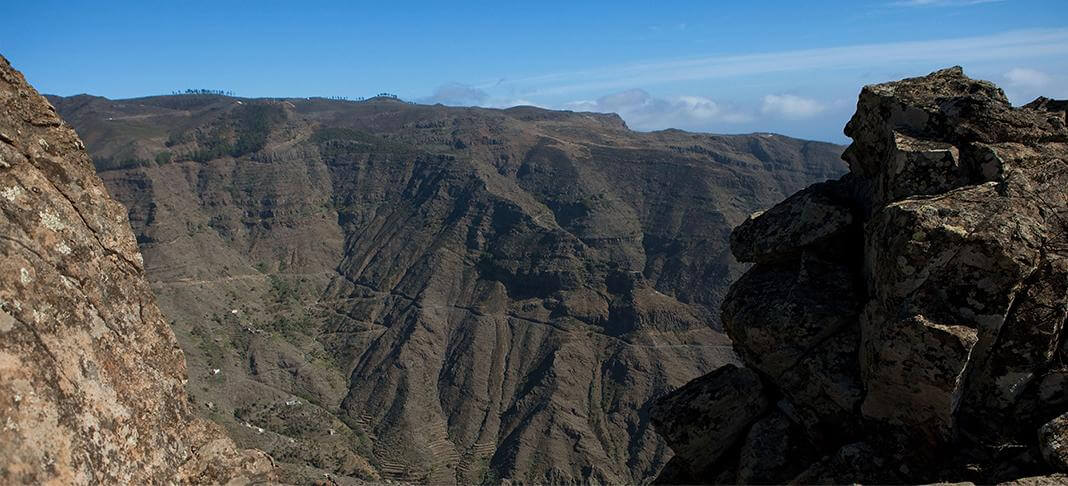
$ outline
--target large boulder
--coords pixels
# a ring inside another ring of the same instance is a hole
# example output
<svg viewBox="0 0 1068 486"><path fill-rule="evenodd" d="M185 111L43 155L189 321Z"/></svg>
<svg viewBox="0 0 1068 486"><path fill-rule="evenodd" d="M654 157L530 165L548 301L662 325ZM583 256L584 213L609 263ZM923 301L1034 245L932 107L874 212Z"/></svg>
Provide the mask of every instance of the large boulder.
<svg viewBox="0 0 1068 486"><path fill-rule="evenodd" d="M799 483L968 481L983 483L1051 478L1066 470L1064 444L1068 442L1068 355L1064 329L1068 308L1068 102L1045 99L1015 109L994 84L969 79L956 67L922 77L865 87L846 133L855 140L843 155L852 171L840 180L811 187L741 224L732 235L732 249L738 259L757 263L733 285L722 307L723 324L743 362L761 375L763 392L777 398L777 419L789 422L772 427L769 417L751 421L748 443L794 444L799 430L817 460L791 480ZM734 464L736 481L761 468L780 470L783 463L772 448L760 455L748 444Z"/></svg>
<svg viewBox="0 0 1068 486"><path fill-rule="evenodd" d="M1043 457L1053 466L1061 471L1068 471L1068 412L1057 417L1041 427L1038 432L1039 440L1039 444Z"/></svg>
<svg viewBox="0 0 1068 486"><path fill-rule="evenodd" d="M844 327L856 325L862 301L855 285L859 277L848 265L825 259L813 254L806 254L803 258L782 264L758 264L737 281L725 299L721 310L726 329L733 339L735 348L748 365L772 377L779 377Z"/></svg>
<svg viewBox="0 0 1068 486"><path fill-rule="evenodd" d="M737 467L737 475L733 481L739 484L780 484L790 480L806 469L809 463L819 458L813 453L814 450L799 426L780 410L773 410L771 413L755 422L748 432L739 451Z"/></svg>
<svg viewBox="0 0 1068 486"><path fill-rule="evenodd" d="M967 78L959 66L935 72L927 76L865 87L860 94L857 111L844 129L854 141L843 155L853 175L864 182L865 195L862 205L868 209L878 208L887 203L910 196L933 195L998 177L1004 167L997 158L970 156L975 144L1014 142L1029 144L1068 141L1064 117L1048 117L1045 110L1059 105L1049 103L1024 110L1013 108L1000 88L991 83Z"/></svg>
<svg viewBox="0 0 1068 486"><path fill-rule="evenodd" d="M1056 342L1049 337L1062 333L1068 309L1068 258L1049 258L1026 279L1017 293L1005 322L996 339L983 356L975 358L968 376L968 389L960 414L966 430L981 432L985 441L1000 443L1030 439L1030 426L1068 405L1064 398L1068 390L1065 371L1050 367L1058 360Z"/></svg>
<svg viewBox="0 0 1068 486"><path fill-rule="evenodd" d="M780 407L787 411L791 418L805 429L811 441L822 444L854 438L861 419L854 414L864 395L860 374L856 364L859 336L856 327L849 327L828 339L775 381L784 397L780 402Z"/></svg>
<svg viewBox="0 0 1068 486"><path fill-rule="evenodd" d="M759 376L750 370L732 365L726 365L685 385L657 401L650 412L650 418L657 431L694 474L711 470L723 454L733 447L745 434L752 422L766 412L773 402L764 394Z"/></svg>
<svg viewBox="0 0 1068 486"><path fill-rule="evenodd" d="M195 417L186 396L185 359L144 278L143 263L122 205L108 196L75 132L61 121L51 106L0 56L0 424L0 484L94 484L241 483L262 479L271 472L271 458L258 451L240 451L216 426Z"/></svg>
<svg viewBox="0 0 1068 486"><path fill-rule="evenodd" d="M731 287L722 307L723 321L738 353L746 365L770 378L785 396L783 404L791 417L808 430L812 439L818 441L850 429L850 416L863 394L856 364L859 314L862 301L858 290L859 274L847 264L807 250L795 260L777 263L757 264Z"/></svg>
<svg viewBox="0 0 1068 486"><path fill-rule="evenodd" d="M848 192L849 186L838 180L813 185L795 194L769 210L753 214L731 233L731 249L737 260L745 262L769 262L799 255L802 248L825 243L847 231L853 226L854 218Z"/></svg>

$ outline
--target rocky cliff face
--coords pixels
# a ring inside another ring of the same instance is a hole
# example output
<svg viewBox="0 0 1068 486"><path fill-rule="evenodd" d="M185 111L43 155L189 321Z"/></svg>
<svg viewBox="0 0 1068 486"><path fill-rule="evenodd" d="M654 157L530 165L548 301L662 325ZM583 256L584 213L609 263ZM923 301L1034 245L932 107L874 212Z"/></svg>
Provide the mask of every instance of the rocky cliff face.
<svg viewBox="0 0 1068 486"><path fill-rule="evenodd" d="M677 454L660 478L664 482L797 482L801 483L971 481L987 483L1065 472L1068 414L1068 339L1064 338L1068 296L1068 147L1065 102L1045 99L1014 109L995 85L967 78L958 67L924 77L865 87L846 132L854 141L844 154L851 173L836 181L814 185L744 222L732 232L731 247L738 259L756 264L732 286L721 308L724 325L747 368L724 367L677 390L654 405L653 422Z"/></svg>
<svg viewBox="0 0 1068 486"><path fill-rule="evenodd" d="M206 96L171 96L117 101L83 96L52 100L85 139L108 189L127 205L155 291L190 361L190 394L202 414L225 425L239 443L269 451L294 481L328 474L442 483L491 481L639 483L654 477L671 453L649 426L650 399L735 359L715 312L729 285L745 269L729 256L728 231L750 214L811 183L842 174L841 147L771 135L715 136L674 131L633 133L614 115L549 111L530 107L495 110L416 105L381 98L358 103L317 99L256 100Z"/></svg>
<svg viewBox="0 0 1068 486"><path fill-rule="evenodd" d="M271 470L270 458L259 452L239 451L217 426L196 417L185 395L185 361L172 332L163 319L144 276L142 260L129 226L125 208L109 197L77 135L5 59L0 56L0 425L0 484L90 484L241 483L264 478Z"/></svg>

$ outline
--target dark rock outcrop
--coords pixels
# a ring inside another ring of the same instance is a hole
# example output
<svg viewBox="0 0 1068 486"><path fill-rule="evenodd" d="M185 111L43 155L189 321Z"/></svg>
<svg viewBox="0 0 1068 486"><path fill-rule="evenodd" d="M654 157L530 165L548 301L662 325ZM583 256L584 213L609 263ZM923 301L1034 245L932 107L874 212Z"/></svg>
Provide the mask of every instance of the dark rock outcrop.
<svg viewBox="0 0 1068 486"><path fill-rule="evenodd" d="M4 58L0 56L0 484L240 484L262 479L272 471L271 459L261 452L238 450L217 425L196 417L185 393L185 359L144 278L143 263L128 222L125 208L108 195L79 139L50 106Z"/></svg>
<svg viewBox="0 0 1068 486"><path fill-rule="evenodd" d="M708 473L710 469L702 466L716 464L720 456L738 440L744 437L750 423L766 413L771 403L763 391L759 376L750 370L732 365L726 365L702 377L692 381L659 400L650 412L652 423L676 454L676 459L689 471L688 476L695 477Z"/></svg>
<svg viewBox="0 0 1068 486"><path fill-rule="evenodd" d="M688 477L697 482L795 482L799 483L971 481L1056 481L1068 468L1065 460L1068 356L1064 330L1068 304L1068 136L1064 101L1042 99L1015 109L994 84L968 79L958 67L922 77L865 87L846 132L855 142L843 153L851 172L839 180L812 186L736 227L731 242L736 258L756 264L733 285L722 306L723 323L744 363L762 378L752 391L776 399L776 406L760 418L750 415L749 438L742 439L735 426L702 441L717 444L700 463L689 462L689 472L718 467L715 473ZM766 443L810 451L816 457L809 462L785 460L770 447L763 458L752 453L753 435ZM662 414L654 424L669 435L692 418ZM693 444L668 440L678 455L693 459ZM731 388L704 391L707 396L744 397L742 391ZM665 400L673 409L700 408L669 395ZM777 472L773 478L754 478L755 463ZM716 400L713 408L727 410L743 405ZM669 483L682 476L672 473L660 478ZM731 448L750 451L731 459Z"/></svg>

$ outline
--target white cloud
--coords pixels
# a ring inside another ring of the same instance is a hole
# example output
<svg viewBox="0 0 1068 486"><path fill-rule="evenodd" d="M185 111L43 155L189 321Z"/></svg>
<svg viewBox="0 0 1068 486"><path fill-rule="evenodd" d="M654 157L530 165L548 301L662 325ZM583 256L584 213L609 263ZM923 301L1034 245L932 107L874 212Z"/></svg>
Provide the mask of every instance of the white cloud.
<svg viewBox="0 0 1068 486"><path fill-rule="evenodd" d="M795 120L801 119L810 118L824 111L826 106L815 100L790 94L777 95L773 94L764 96L761 112L766 115Z"/></svg>
<svg viewBox="0 0 1068 486"><path fill-rule="evenodd" d="M418 100L420 103L433 104L438 103L455 106L474 106L481 105L487 100L489 96L487 92L480 88L473 87L458 83L448 83L438 87L432 95Z"/></svg>
<svg viewBox="0 0 1068 486"><path fill-rule="evenodd" d="M889 3L891 6L904 7L941 7L968 6L1001 2L1006 0L903 0Z"/></svg>
<svg viewBox="0 0 1068 486"><path fill-rule="evenodd" d="M658 98L641 89L630 89L601 97L596 100L583 100L567 103L564 107L571 110L618 113L633 128L641 130L660 129L671 127L693 127L706 125L710 123L726 123L730 124L750 122L755 118L751 115L702 96L681 96L666 98Z"/></svg>
<svg viewBox="0 0 1068 486"><path fill-rule="evenodd" d="M951 65L982 61L1011 60L1068 54L1068 28L1013 31L983 36L933 40L870 44L728 56L716 56L664 61L654 61L535 76L510 80L508 84L529 96L544 96L571 93L623 89L629 86L698 80L721 79L764 74L833 69L886 67L916 63ZM495 80L479 88L490 88L499 83Z"/></svg>
<svg viewBox="0 0 1068 486"><path fill-rule="evenodd" d="M492 99L482 106L494 108L508 108L518 106L532 106L542 108L547 108L546 106L527 99Z"/></svg>
<svg viewBox="0 0 1068 486"><path fill-rule="evenodd" d="M755 117L752 115L736 108L727 107L708 98L696 96L681 96L676 99L676 103L680 104L690 112L695 119L704 120L720 121L730 123L744 123L752 121Z"/></svg>
<svg viewBox="0 0 1068 486"><path fill-rule="evenodd" d="M1023 68L1014 68L1003 74L1010 85L1027 88L1041 88L1049 85L1052 81L1052 77L1044 72L1033 69Z"/></svg>
<svg viewBox="0 0 1068 486"><path fill-rule="evenodd" d="M569 110L578 111L587 111L594 112L598 111L598 105L596 101L588 100L578 100L566 103L565 102L564 108Z"/></svg>
<svg viewBox="0 0 1068 486"><path fill-rule="evenodd" d="M1049 72L1030 68L1014 67L1003 74L1004 82L1002 86L1009 100L1014 104L1025 104L1040 96L1044 96L1057 99L1068 98L1068 83L1064 83L1066 79L1063 72Z"/></svg>
<svg viewBox="0 0 1068 486"><path fill-rule="evenodd" d="M530 106L545 107L538 103L524 98L500 97L493 96L483 89L453 82L438 86L432 95L417 99L418 103L433 104L439 103L450 106L475 106L495 108L507 108L517 106Z"/></svg>

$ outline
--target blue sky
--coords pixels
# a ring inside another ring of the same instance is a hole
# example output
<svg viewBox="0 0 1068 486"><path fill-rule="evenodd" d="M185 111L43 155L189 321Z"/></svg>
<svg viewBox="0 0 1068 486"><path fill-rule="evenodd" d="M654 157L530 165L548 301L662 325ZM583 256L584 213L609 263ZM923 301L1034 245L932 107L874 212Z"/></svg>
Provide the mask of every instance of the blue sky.
<svg viewBox="0 0 1068 486"><path fill-rule="evenodd" d="M969 75L998 82L1016 104L1040 95L1068 98L1068 0L926 0L734 2L374 2L208 2L67 2L2 0L0 8L6 29L0 33L0 50L41 92L65 95L87 93L116 98L166 93L185 88L227 89L241 96L368 96L385 90L411 100L462 105L503 106L530 104L552 108L619 112L633 129L648 130L672 127L721 133L776 132L799 137L846 142L840 130L852 112L861 86L961 64Z"/></svg>

